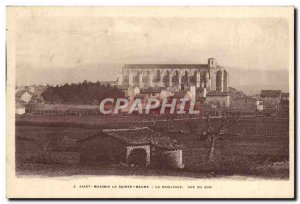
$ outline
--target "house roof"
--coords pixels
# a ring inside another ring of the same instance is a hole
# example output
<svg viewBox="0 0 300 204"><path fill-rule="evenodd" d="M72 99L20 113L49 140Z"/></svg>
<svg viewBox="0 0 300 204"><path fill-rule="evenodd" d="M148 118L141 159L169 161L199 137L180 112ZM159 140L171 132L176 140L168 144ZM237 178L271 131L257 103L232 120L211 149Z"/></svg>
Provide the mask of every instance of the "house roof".
<svg viewBox="0 0 300 204"><path fill-rule="evenodd" d="M211 92L208 92L206 96L229 96L228 92L213 91L209 91Z"/></svg>
<svg viewBox="0 0 300 204"><path fill-rule="evenodd" d="M25 105L21 103L17 102L16 104L16 108L25 108Z"/></svg>
<svg viewBox="0 0 300 204"><path fill-rule="evenodd" d="M104 129L103 132L112 137L128 145L153 145L160 148L171 149L181 149L182 147L183 146L178 144L177 141L173 140L168 137L161 135L161 133L153 131L147 127L141 127L143 128L125 129Z"/></svg>
<svg viewBox="0 0 300 204"><path fill-rule="evenodd" d="M173 97L176 98L184 98L186 95L188 91L182 90L181 90L177 92L176 91Z"/></svg>
<svg viewBox="0 0 300 204"><path fill-rule="evenodd" d="M260 96L263 97L280 97L281 95L281 90L261 90Z"/></svg>
<svg viewBox="0 0 300 204"><path fill-rule="evenodd" d="M17 91L15 95L18 99L19 98L27 91L23 90L19 90L21 91Z"/></svg>
<svg viewBox="0 0 300 204"><path fill-rule="evenodd" d="M123 68L132 69L167 69L208 69L208 65L206 64L125 64Z"/></svg>
<svg viewBox="0 0 300 204"><path fill-rule="evenodd" d="M155 93L159 93L165 88L159 87L152 87L154 88L149 88L141 90L140 93L142 94Z"/></svg>
<svg viewBox="0 0 300 204"><path fill-rule="evenodd" d="M259 100L253 97L245 96L243 97L237 97L233 99L233 101L246 100L250 101L249 100L255 101Z"/></svg>
<svg viewBox="0 0 300 204"><path fill-rule="evenodd" d="M148 96L147 95L147 94L138 94L134 96L134 99L143 99Z"/></svg>
<svg viewBox="0 0 300 204"><path fill-rule="evenodd" d="M128 86L124 85L115 85L114 87L118 88L119 89L124 90L128 89Z"/></svg>

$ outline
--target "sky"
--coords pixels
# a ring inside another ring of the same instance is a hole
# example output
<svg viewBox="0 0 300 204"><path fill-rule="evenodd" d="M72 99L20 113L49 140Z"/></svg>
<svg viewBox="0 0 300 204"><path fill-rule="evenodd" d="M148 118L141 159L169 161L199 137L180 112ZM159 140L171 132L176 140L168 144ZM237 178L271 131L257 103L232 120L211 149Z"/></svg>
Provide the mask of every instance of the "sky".
<svg viewBox="0 0 300 204"><path fill-rule="evenodd" d="M42 84L62 84L86 80L91 81L115 80L120 73L123 64L136 63L178 63L186 64L191 63L202 64L207 63L208 58L213 57L217 59L217 63L226 67L230 74L230 86L240 89L259 90L264 86L275 87L282 90L288 89L288 65L289 55L288 22L282 18L178 18L162 17L158 18L144 17L139 18L129 17L124 18L118 17L74 17L61 18L51 17L30 17L19 20L16 26L16 73L17 85Z"/></svg>

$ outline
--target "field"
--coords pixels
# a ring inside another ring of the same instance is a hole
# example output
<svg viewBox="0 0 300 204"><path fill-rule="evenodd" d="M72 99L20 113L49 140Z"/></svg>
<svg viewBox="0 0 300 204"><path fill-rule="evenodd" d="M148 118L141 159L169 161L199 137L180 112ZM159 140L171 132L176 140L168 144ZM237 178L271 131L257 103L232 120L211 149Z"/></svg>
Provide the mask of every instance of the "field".
<svg viewBox="0 0 300 204"><path fill-rule="evenodd" d="M288 178L289 164L289 137L288 120L275 118L244 118L232 128L233 134L218 141L216 151L217 159L215 163L205 163L204 158L206 154L208 147L207 141L196 134L189 133L189 122L201 126L201 121L196 119L192 120L187 119L171 121L171 132L166 131L167 122L163 120L154 122L151 118L144 122L133 119L131 121L123 118L112 124L113 119L109 118L103 119L104 118L97 119L89 117L85 119L81 118L79 123L78 117L70 118L63 123L57 120L55 116L41 117L25 119L18 120L16 124L16 167L17 173L21 175L28 174L65 175L66 169L68 175L89 174L103 175L108 174L130 175L134 174L143 175L172 175L198 177L209 177L213 175L250 175L267 177ZM99 166L96 164L90 167L79 165L47 164L36 162L32 160L41 150L41 147L44 142L55 138L66 137L73 139L81 139L98 133L104 128L131 127L135 126L147 126L155 130L159 131L183 144L183 158L185 166L184 170L157 169L141 167L113 166ZM217 124L220 119L213 119L212 122ZM92 123L86 121L95 121Z"/></svg>

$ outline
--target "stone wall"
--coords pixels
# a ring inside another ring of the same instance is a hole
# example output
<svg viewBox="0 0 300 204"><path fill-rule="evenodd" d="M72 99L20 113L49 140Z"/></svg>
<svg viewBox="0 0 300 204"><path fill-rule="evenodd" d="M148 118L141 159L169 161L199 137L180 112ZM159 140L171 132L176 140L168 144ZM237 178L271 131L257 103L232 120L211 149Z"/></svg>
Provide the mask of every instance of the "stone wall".
<svg viewBox="0 0 300 204"><path fill-rule="evenodd" d="M162 159L165 163L167 166L175 168L184 168L182 154L182 150L167 150L162 153Z"/></svg>

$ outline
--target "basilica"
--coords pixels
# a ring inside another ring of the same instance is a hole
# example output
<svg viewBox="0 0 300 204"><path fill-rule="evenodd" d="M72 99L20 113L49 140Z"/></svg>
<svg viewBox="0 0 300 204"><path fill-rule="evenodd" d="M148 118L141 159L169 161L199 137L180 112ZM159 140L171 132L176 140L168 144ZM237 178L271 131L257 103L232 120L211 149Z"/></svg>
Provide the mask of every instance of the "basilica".
<svg viewBox="0 0 300 204"><path fill-rule="evenodd" d="M118 79L118 85L129 86L136 86L140 88L157 87L163 87L181 90L185 87L195 86L197 88L204 88L208 91L227 92L228 88L229 75L227 71L222 66L218 65L215 58L209 58L207 64L125 64L122 70L122 75Z"/></svg>

